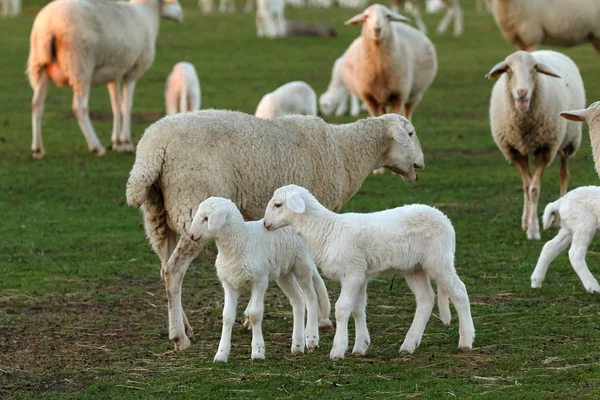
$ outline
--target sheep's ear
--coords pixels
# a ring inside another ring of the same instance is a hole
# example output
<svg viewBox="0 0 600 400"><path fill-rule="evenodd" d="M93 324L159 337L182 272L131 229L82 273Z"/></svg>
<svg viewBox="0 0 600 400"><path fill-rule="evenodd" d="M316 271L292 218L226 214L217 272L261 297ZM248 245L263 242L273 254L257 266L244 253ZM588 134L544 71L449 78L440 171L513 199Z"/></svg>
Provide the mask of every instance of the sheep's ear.
<svg viewBox="0 0 600 400"><path fill-rule="evenodd" d="M554 77L560 78L560 75L559 75L553 70L549 66L542 63L537 63L535 68L539 73Z"/></svg>
<svg viewBox="0 0 600 400"><path fill-rule="evenodd" d="M347 25L351 25L349 24L356 25L361 24L365 22L367 18L367 15L363 13L362 13L355 16L348 20L343 24Z"/></svg>
<svg viewBox="0 0 600 400"><path fill-rule="evenodd" d="M490 71L485 77L488 79L497 79L500 75L504 73L508 70L508 66L505 61L502 61L494 66Z"/></svg>
<svg viewBox="0 0 600 400"><path fill-rule="evenodd" d="M565 111L561 112L560 115L562 118L573 121L582 122L588 122L590 117L591 117L591 111L588 107L588 109L577 110Z"/></svg>
<svg viewBox="0 0 600 400"><path fill-rule="evenodd" d="M293 195L287 198L287 205L290 210L295 213L300 214L304 213L306 205L304 199L303 199L298 195Z"/></svg>
<svg viewBox="0 0 600 400"><path fill-rule="evenodd" d="M224 207L219 207L209 215L208 220L208 231L216 230L222 228L225 223L226 219L228 215L228 210Z"/></svg>
<svg viewBox="0 0 600 400"><path fill-rule="evenodd" d="M410 22L410 18L404 16L394 12L391 12L388 16L388 20L392 21L403 22Z"/></svg>

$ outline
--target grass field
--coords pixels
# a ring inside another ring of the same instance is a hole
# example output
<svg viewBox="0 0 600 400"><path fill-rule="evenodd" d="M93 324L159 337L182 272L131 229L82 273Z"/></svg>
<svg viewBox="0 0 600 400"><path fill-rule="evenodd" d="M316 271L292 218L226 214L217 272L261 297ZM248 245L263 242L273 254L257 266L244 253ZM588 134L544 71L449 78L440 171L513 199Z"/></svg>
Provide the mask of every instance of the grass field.
<svg viewBox="0 0 600 400"><path fill-rule="evenodd" d="M250 335L237 325L229 364L212 364L220 335L222 293L213 268L215 248L210 245L189 269L184 285L183 303L196 335L189 350L176 354L168 337L166 298L159 275L159 263L144 237L140 213L125 204L125 183L135 156L110 152L102 159L90 154L71 111L71 90L50 87L43 124L46 157L42 160L31 159L30 89L24 74L31 23L43 1L26 1L22 18L0 21L0 295L0 398L299 398L374 398L464 398L555 399L600 398L600 312L598 296L587 294L564 254L554 262L541 291L530 289L529 278L544 242L555 234L555 229L542 233L542 242L528 242L520 228L522 189L517 170L506 163L490 137L487 110L492 83L483 78L490 68L513 50L501 37L490 15L477 15L473 2L465 0L465 36L433 36L439 56L439 74L415 114L414 122L423 147L427 167L410 186L390 174L368 178L361 190L346 206L345 211L374 211L414 202L436 205L452 219L457 233L457 269L469 292L477 335L473 351L457 351L458 332L456 314L449 329L433 316L414 355L397 353L414 315L415 300L400 277L382 276L369 283L368 321L372 343L366 357L332 362L328 358L333 336L329 331L322 334L320 350L308 355L290 356L291 308L278 288L267 292L264 330L268 360L255 363L250 362ZM332 23L340 34L332 39L298 38L260 41L255 35L254 17L242 14L203 17L193 1L185 0L185 23L162 22L155 64L138 83L134 105L134 135L136 142L146 127L164 112L164 81L173 64L184 59L195 64L201 81L203 108L225 108L253 112L262 95L291 80L307 80L319 94L325 90L333 62L360 31L342 23L356 13L352 10L288 9L286 17ZM586 84L588 103L599 99L598 56L590 45L565 50L579 65ZM581 149L571 161L571 187L597 183L586 127ZM92 91L90 107L95 116L94 125L104 146L109 146L112 121L106 87ZM544 176L539 210L558 196L558 166L553 165ZM600 246L597 240L590 246L587 259L593 273L600 276ZM441 16L424 16L432 33ZM337 298L340 286L328 281L331 299ZM330 120L336 123L351 121L347 118Z"/></svg>

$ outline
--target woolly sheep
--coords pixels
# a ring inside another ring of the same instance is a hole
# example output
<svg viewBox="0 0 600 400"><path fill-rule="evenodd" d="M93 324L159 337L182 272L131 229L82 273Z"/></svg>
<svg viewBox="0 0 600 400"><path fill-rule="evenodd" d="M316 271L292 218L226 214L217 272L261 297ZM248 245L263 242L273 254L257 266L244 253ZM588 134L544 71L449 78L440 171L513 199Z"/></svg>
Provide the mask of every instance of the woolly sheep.
<svg viewBox="0 0 600 400"><path fill-rule="evenodd" d="M291 229L278 233L266 231L261 222L246 222L233 202L219 197L210 197L199 205L189 230L191 240L201 244L214 239L219 250L215 264L218 277L224 289L223 328L219 348L214 358L214 362L227 362L231 347L231 336L240 289L251 286L251 300L245 312L253 331L252 346L252 360L265 359L265 346L261 327L264 308L264 297L270 279L274 279L289 299L293 309L293 326L292 353L303 353L306 346L310 352L319 346L318 324L320 318L322 326L333 326L329 320L330 304L326 288L304 243ZM173 306L181 303L181 286L186 269L192 260L184 261L183 268L169 276L169 330L171 338L181 337L180 350L189 346L189 339L185 336L182 316L177 312L182 309ZM305 300L307 309L306 342L305 339L304 318Z"/></svg>
<svg viewBox="0 0 600 400"><path fill-rule="evenodd" d="M276 38L285 36L286 30L286 26L284 17L285 5L286 5L285 0L257 0L256 20L257 32L258 37Z"/></svg>
<svg viewBox="0 0 600 400"><path fill-rule="evenodd" d="M326 92L323 93L319 98L319 105L322 116L328 117L334 114L337 116L342 116L347 112L348 97L350 97L351 108L350 113L351 116L357 116L360 112L360 107L358 99L354 94L350 93L343 80L342 70L344 61L344 54L335 61L331 75L331 79Z"/></svg>
<svg viewBox="0 0 600 400"><path fill-rule="evenodd" d="M188 231L197 205L210 196L230 197L248 221L260 219L272 193L277 187L294 182L311 189L326 207L337 211L357 192L372 169L384 166L402 174L405 180L413 181L419 178L414 168L424 168L423 155L419 141L411 123L403 117L392 115L360 120L350 124L330 125L315 117L305 116L286 116L271 120L264 120L244 113L218 110L203 110L193 113L184 113L166 117L149 126L137 146L136 157L127 185L127 204L142 208L146 232L153 249L160 258L162 273L179 268L181 264L179 257L170 258L176 243L176 232L181 235L179 248L194 257L203 249L188 238ZM192 329L182 313L188 339L193 335Z"/></svg>
<svg viewBox="0 0 600 400"><path fill-rule="evenodd" d="M154 60L156 39L159 28L159 17L182 21L183 13L178 0L132 0L128 2L101 2L90 0L55 0L46 5L36 16L31 33L29 58L27 64L27 74L34 93L32 101L32 114L33 136L32 149L34 158L42 158L44 154L41 132L41 122L49 78L59 86L69 85L73 91L73 110L90 150L100 156L104 155L105 151L98 139L90 121L88 110L90 87L107 84L111 101L113 116L112 149L121 152L134 152L134 147L131 137L131 109L133 102L133 94L136 82L150 66ZM118 93L122 83L122 99Z"/></svg>
<svg viewBox="0 0 600 400"><path fill-rule="evenodd" d="M436 11L446 6L446 12L439 24L437 28L437 34L444 34L453 18L454 20L454 30L453 35L456 37L461 36L463 32L463 11L461 6L459 0L440 0L441 6L438 3L437 7L433 6L431 9ZM419 7L419 0L392 0L392 5L391 9L395 12L398 12L401 4L404 4L406 10L412 14L416 21L418 27L423 33L427 34L427 28L421 17ZM430 6L427 4L428 12Z"/></svg>
<svg viewBox="0 0 600 400"><path fill-rule="evenodd" d="M572 60L563 54L552 51L537 51L532 53L517 51L493 67L486 77L498 80L493 87L490 105L491 130L495 143L508 161L516 166L522 178L524 195L524 209L522 217L522 228L526 230L528 239L540 239L537 211L542 176L546 167L552 162L558 153L561 159L560 180L560 193L562 197L566 193L569 179L567 160L578 150L581 140L581 124L570 123L559 117L559 112L566 109L581 108L585 103L585 93L583 84L578 68ZM530 154L535 157L535 172L531 174L529 163Z"/></svg>
<svg viewBox="0 0 600 400"><path fill-rule="evenodd" d="M560 46L572 46L588 42L593 44L598 52L600 52L600 2L596 0L494 0L494 14L496 22L504 38L521 50L533 51L541 44Z"/></svg>
<svg viewBox="0 0 600 400"><path fill-rule="evenodd" d="M365 311L367 298L366 291L368 280L379 273L392 270L404 273L407 282L416 299L417 306L414 319L400 350L413 353L420 342L434 305L434 293L429 278L434 280L438 287L438 304L443 324L449 324L451 319L448 298L452 299L459 317L460 335L459 348L471 348L475 335L468 296L465 286L456 273L454 266L455 234L450 220L439 210L425 205L411 205L374 213L362 214L355 213L337 214L328 210L306 189L295 185L288 185L276 190L266 209L263 224L269 231L290 225L304 240L321 271L327 278L339 280L341 284L341 294L335 305L336 331L330 359L342 359L348 347L348 322L351 312L355 319L356 337L353 354L364 355L370 343Z"/></svg>
<svg viewBox="0 0 600 400"><path fill-rule="evenodd" d="M543 282L550 263L570 244L569 257L573 268L589 293L600 293L600 286L587 267L585 260L586 251L600 226L600 186L587 186L574 189L558 200L547 205L543 215L543 226L545 230L549 228L555 216L560 216L561 227L557 235L551 240L545 244L531 278L531 288L541 288Z"/></svg>
<svg viewBox="0 0 600 400"><path fill-rule="evenodd" d="M166 82L166 89L165 94L167 115L171 115L180 112L196 111L200 109L201 101L201 93L199 81L196 70L192 64L187 62L178 62L174 67Z"/></svg>
<svg viewBox="0 0 600 400"><path fill-rule="evenodd" d="M300 81L295 81L284 84L274 91L263 96L256 109L255 116L266 119L272 119L280 116L292 114L309 115L317 115L317 99L316 94L312 88L307 83Z"/></svg>
<svg viewBox="0 0 600 400"><path fill-rule="evenodd" d="M18 17L21 13L21 0L0 0L1 10L1 15L4 17Z"/></svg>
<svg viewBox="0 0 600 400"><path fill-rule="evenodd" d="M588 123L590 128L590 136L596 172L600 177L600 118L597 116L600 115L600 102L595 102L586 109L578 110L564 111L560 113L561 117L570 120Z"/></svg>
<svg viewBox="0 0 600 400"><path fill-rule="evenodd" d="M219 0L219 13L233 13L236 11L235 2L232 0ZM204 14L211 14L214 10L214 5L213 0L198 0L198 6Z"/></svg>

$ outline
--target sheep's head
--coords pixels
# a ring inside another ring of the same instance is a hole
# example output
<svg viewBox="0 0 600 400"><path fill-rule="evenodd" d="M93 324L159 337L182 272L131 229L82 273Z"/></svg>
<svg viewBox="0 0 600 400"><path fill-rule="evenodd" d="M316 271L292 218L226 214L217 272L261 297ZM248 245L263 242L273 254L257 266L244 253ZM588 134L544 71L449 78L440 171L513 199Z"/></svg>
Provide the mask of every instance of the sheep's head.
<svg viewBox="0 0 600 400"><path fill-rule="evenodd" d="M498 79L502 74L506 74L507 86L512 96L516 109L521 112L525 112L529 109L532 96L535 90L537 82L537 74L543 74L554 77L560 78L561 77L548 66L537 61L531 53L524 51L518 51L508 56L503 62L496 64L486 76L489 79Z"/></svg>
<svg viewBox="0 0 600 400"><path fill-rule="evenodd" d="M332 115L336 109L338 104L334 95L328 92L325 92L320 96L319 101L320 111L323 116L328 117Z"/></svg>
<svg viewBox="0 0 600 400"><path fill-rule="evenodd" d="M596 102L592 104L586 109L567 111L560 112L560 116L568 120L576 121L581 122L585 122L591 125L594 122L600 121L600 102Z"/></svg>
<svg viewBox="0 0 600 400"><path fill-rule="evenodd" d="M204 243L217 237L218 231L225 226L232 215L237 209L235 205L231 200L219 197L209 197L200 204L194 217L188 233L192 240L200 243Z"/></svg>
<svg viewBox="0 0 600 400"><path fill-rule="evenodd" d="M296 216L304 213L306 209L306 200L307 196L312 196L308 190L300 186L294 184L281 187L275 191L267 206L263 220L263 224L267 230L272 231L292 224Z"/></svg>
<svg viewBox="0 0 600 400"><path fill-rule="evenodd" d="M394 172L400 174L406 182L418 180L418 175L415 169L422 169L425 167L424 162L424 157L419 140L414 127L410 121L404 117L396 114L387 114L378 118L385 120L388 135L390 144L378 164L382 165Z"/></svg>
<svg viewBox="0 0 600 400"><path fill-rule="evenodd" d="M367 32L370 38L375 41L381 41L389 34L392 28L390 21L408 22L409 18L403 16L397 13L393 12L385 6L379 4L375 4L366 8L364 12L353 17L344 23L347 25L351 24L355 25L364 24L363 28L363 32Z"/></svg>
<svg viewBox="0 0 600 400"><path fill-rule="evenodd" d="M181 6L178 0L161 0L161 9L160 16L163 18L170 19L174 20L178 22L183 22L183 11Z"/></svg>

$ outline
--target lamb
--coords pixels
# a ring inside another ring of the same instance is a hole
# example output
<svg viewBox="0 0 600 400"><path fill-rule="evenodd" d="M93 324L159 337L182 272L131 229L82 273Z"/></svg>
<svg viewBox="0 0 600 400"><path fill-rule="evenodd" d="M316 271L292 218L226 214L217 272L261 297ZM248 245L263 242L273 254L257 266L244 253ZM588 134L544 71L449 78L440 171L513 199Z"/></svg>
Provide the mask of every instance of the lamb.
<svg viewBox="0 0 600 400"><path fill-rule="evenodd" d="M285 0L257 0L256 20L257 32L257 36L271 38L284 37L286 33L286 26L284 17L285 5L286 5Z"/></svg>
<svg viewBox="0 0 600 400"><path fill-rule="evenodd" d="M550 263L570 244L569 257L573 268L589 293L600 293L600 286L587 267L585 260L586 251L600 226L600 186L587 186L574 189L561 198L547 205L543 215L543 226L545 230L549 228L555 216L560 216L561 227L557 235L551 240L545 244L531 278L531 288L541 288L543 282Z"/></svg>
<svg viewBox="0 0 600 400"><path fill-rule="evenodd" d="M581 126L559 118L559 112L566 109L581 108L585 103L585 92L581 76L575 63L565 55L552 51L537 51L532 53L517 51L493 67L487 75L489 79L498 79L492 90L490 109L491 132L495 142L507 161L517 167L522 179L524 195L524 208L522 218L522 227L527 233L527 239L540 239L537 211L542 176L546 167L551 164L558 152L561 161L560 176L560 191L561 197L566 193L569 179L568 158L576 153L581 143ZM531 174L529 163L530 154L535 157L535 173Z"/></svg>
<svg viewBox="0 0 600 400"><path fill-rule="evenodd" d="M326 92L319 97L319 103L321 114L326 117L329 117L335 113L336 116L341 116L345 114L347 110L348 97L350 96L351 109L350 112L350 116L357 116L360 112L360 107L358 99L354 94L350 93L343 80L342 71L344 60L344 54L335 61L331 75L331 79Z"/></svg>
<svg viewBox="0 0 600 400"><path fill-rule="evenodd" d="M348 347L348 320L351 312L355 320L356 336L353 354L364 355L370 343L365 311L367 298L366 291L368 280L376 274L391 270L402 272L411 290L415 296L417 305L414 320L399 351L413 353L420 342L434 305L434 293L429 279L434 279L438 287L438 304L442 321L447 325L451 320L448 298L452 300L459 317L460 335L459 348L471 349L475 334L469 300L465 286L456 273L454 266L455 232L449 219L437 209L423 205L411 205L374 213L362 214L355 213L337 214L322 206L316 198L305 188L295 185L287 185L276 190L266 209L263 222L268 231L291 226L304 240L321 271L327 278L339 280L341 284L341 292L335 306L336 332L330 359L343 359Z"/></svg>
<svg viewBox="0 0 600 400"><path fill-rule="evenodd" d="M0 0L1 8L2 11L1 14L4 17L18 17L21 13L21 0Z"/></svg>
<svg viewBox="0 0 600 400"><path fill-rule="evenodd" d="M166 89L165 94L167 115L171 115L180 112L196 111L200 109L201 101L201 93L199 81L196 71L192 63L184 62L179 62L174 67L166 82Z"/></svg>
<svg viewBox="0 0 600 400"><path fill-rule="evenodd" d="M312 88L306 82L300 81L294 81L283 85L274 91L263 96L256 109L255 116L266 119L272 119L280 116L292 114L309 115L317 116L317 99L316 94Z"/></svg>
<svg viewBox="0 0 600 400"><path fill-rule="evenodd" d="M600 102L595 102L586 109L578 110L564 111L560 113L560 116L566 119L575 121L588 123L590 127L590 136L596 172L600 177L600 125L598 115L600 115Z"/></svg>
<svg viewBox="0 0 600 400"><path fill-rule="evenodd" d="M444 34L452 20L454 18L454 30L453 35L456 37L461 36L463 32L463 11L461 6L459 0L443 0L441 6L447 8L446 12L443 18L440 22L437 28L437 34ZM412 14L416 21L419 30L425 34L427 33L427 28L421 17L419 9L419 0L392 0L392 9L394 12L398 12L401 4L404 4L406 9Z"/></svg>
<svg viewBox="0 0 600 400"><path fill-rule="evenodd" d="M88 0L55 0L46 5L35 18L30 39L30 50L27 66L27 74L34 93L32 101L33 157L42 158L44 154L41 131L41 122L49 79L59 86L69 85L73 91L73 110L90 150L100 156L104 155L105 151L98 139L90 121L88 110L90 87L107 84L111 101L113 116L112 149L119 152L134 152L134 147L131 136L131 109L133 102L133 94L136 82L151 65L154 59L156 38L159 30L159 17L182 21L183 13L178 0L132 0L128 2L111 2ZM122 83L122 99L118 92Z"/></svg>
<svg viewBox="0 0 600 400"><path fill-rule="evenodd" d="M219 0L219 12L224 13L233 13L236 11L235 2L232 0ZM213 12L214 8L213 0L198 0L198 6L204 14L209 14Z"/></svg>
<svg viewBox="0 0 600 400"><path fill-rule="evenodd" d="M539 45L572 46L588 42L592 43L598 52L600 52L600 3L596 0L493 0L495 22L506 40L521 50L534 51Z"/></svg>
<svg viewBox="0 0 600 400"><path fill-rule="evenodd" d="M271 120L264 120L244 113L218 110L203 110L193 113L184 113L166 117L149 126L137 146L136 157L127 185L127 204L143 209L146 233L153 249L160 258L163 279L168 281L168 272L181 266L180 257L171 257L175 246L177 232L181 235L179 249L194 258L203 248L189 239L188 232L197 205L211 195L232 199L247 220L261 219L271 194L277 187L294 182L311 189L321 200L324 206L337 211L357 192L372 169L384 166L401 174L406 181L415 181L418 177L415 168L424 168L423 153L412 123L399 115L389 115L361 120L350 124L330 125L313 116L286 116ZM187 337L191 338L193 332L183 313ZM180 336L172 339L185 340Z"/></svg>
<svg viewBox="0 0 600 400"><path fill-rule="evenodd" d="M239 210L231 200L218 197L209 197L199 205L189 230L191 240L202 244L214 239L219 250L215 266L224 290L223 329L219 348L214 358L214 362L227 362L231 347L231 334L240 290L250 285L252 293L250 302L245 313L253 330L252 347L252 360L265 359L265 346L261 327L264 308L264 297L270 279L274 279L289 299L293 309L293 335L291 353L304 353L305 346L311 352L318 347L319 341L318 323L320 318L322 326L333 327L329 319L330 305L326 288L304 243L291 229L275 233L266 231L260 221L245 222ZM185 271L192 260L184 262L181 270L174 272L169 283L169 311L171 335L183 337L182 349L189 346L189 340L184 334L183 321L178 308L172 308L173 303L180 302L181 285ZM306 342L304 324L305 298L307 309Z"/></svg>

